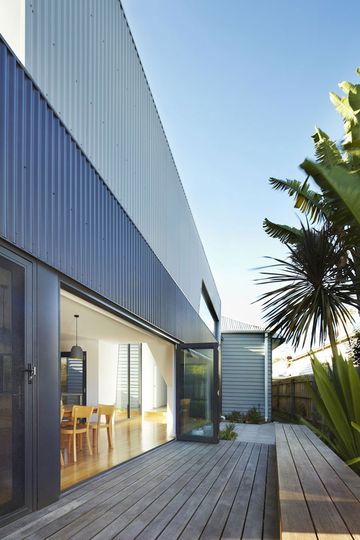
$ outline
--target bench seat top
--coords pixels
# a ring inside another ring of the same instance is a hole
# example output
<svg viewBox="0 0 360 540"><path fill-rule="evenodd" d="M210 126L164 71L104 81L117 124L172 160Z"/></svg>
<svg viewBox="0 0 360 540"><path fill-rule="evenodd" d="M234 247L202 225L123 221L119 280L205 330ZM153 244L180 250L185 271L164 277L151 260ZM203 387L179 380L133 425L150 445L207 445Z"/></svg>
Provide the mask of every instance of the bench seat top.
<svg viewBox="0 0 360 540"><path fill-rule="evenodd" d="M281 538L285 540L360 540L360 477L353 471L327 446L310 430L304 426L285 424L275 424L278 477L281 529Z"/></svg>

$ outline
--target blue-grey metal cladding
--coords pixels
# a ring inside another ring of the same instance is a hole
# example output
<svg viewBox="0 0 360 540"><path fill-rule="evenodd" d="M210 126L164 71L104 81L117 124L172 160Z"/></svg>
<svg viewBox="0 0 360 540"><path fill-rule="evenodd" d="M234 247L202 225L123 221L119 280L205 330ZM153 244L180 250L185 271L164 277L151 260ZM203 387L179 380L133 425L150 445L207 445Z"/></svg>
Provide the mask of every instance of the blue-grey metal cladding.
<svg viewBox="0 0 360 540"><path fill-rule="evenodd" d="M222 334L222 413L227 414L234 410L245 413L251 408L255 407L259 409L262 415L265 415L265 353L266 341L264 332L256 333L227 332ZM271 415L272 347L271 337L268 341L268 389L268 414L271 419Z"/></svg>
<svg viewBox="0 0 360 540"><path fill-rule="evenodd" d="M126 213L50 106L0 35L0 237L153 325L182 341L214 341L213 337L195 310L155 255Z"/></svg>
<svg viewBox="0 0 360 540"><path fill-rule="evenodd" d="M164 266L195 308L199 310L201 290L203 281L218 317L220 317L220 299L172 154L121 4L118 0L25 0L25 66L60 117ZM0 22L0 31L7 21Z"/></svg>

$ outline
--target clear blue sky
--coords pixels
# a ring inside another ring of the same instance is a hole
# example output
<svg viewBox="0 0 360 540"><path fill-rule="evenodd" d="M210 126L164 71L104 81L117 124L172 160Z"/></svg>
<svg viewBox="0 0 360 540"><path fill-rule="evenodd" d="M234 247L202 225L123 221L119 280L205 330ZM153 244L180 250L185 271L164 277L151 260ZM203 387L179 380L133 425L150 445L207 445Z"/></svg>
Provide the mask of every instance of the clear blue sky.
<svg viewBox="0 0 360 540"><path fill-rule="evenodd" d="M316 124L338 140L341 136L341 124L328 98L328 91L338 91L337 83L343 80L356 80L355 70L360 64L360 40L359 35L360 1L337 2L330 0L260 0L253 2L238 0L122 0L149 82L222 299L224 315L255 323L261 322L260 305L250 305L261 289L252 283L257 274L251 269L265 263L263 256L284 256L284 248L276 241L268 238L261 228L264 216L281 223L297 224L295 213L287 196L271 190L268 184L268 177L302 178L297 165L307 156L313 156L311 135Z"/></svg>

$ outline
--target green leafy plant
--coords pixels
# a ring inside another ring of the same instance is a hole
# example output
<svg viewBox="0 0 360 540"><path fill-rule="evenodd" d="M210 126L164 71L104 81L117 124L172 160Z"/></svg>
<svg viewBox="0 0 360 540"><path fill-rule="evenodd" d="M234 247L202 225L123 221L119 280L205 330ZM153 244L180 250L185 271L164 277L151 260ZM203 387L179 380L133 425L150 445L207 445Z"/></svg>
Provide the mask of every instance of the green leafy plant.
<svg viewBox="0 0 360 540"><path fill-rule="evenodd" d="M329 337L333 352L336 355L336 332L339 324L346 330L346 323L353 320L351 312L346 306L357 306L356 289L351 273L352 265L347 259L346 252L342 243L326 226L318 230L302 225L301 234L295 245L288 245L289 255L287 259L272 259L275 263L261 269L261 278L256 280L258 283L271 285L271 289L260 296L259 300L262 304L265 318L271 331L280 333L284 339L293 344L294 348L304 344L309 334L311 347L316 341L324 341Z"/></svg>
<svg viewBox="0 0 360 540"><path fill-rule="evenodd" d="M259 424L264 422L264 419L260 412L256 407L251 407L246 414L245 419L247 423L255 424Z"/></svg>
<svg viewBox="0 0 360 540"><path fill-rule="evenodd" d="M232 440L236 439L238 435L236 431L234 431L235 427L235 424L231 423L227 424L223 430L220 430L219 435L219 439L224 440Z"/></svg>
<svg viewBox="0 0 360 540"><path fill-rule="evenodd" d="M344 360L339 354L333 357L332 368L319 362L315 357L311 358L317 392L309 385L309 389L318 411L322 418L323 428L319 429L303 419L302 422L309 426L329 444L338 454L344 460L356 470L360 471L360 379L357 371L352 362Z"/></svg>
<svg viewBox="0 0 360 540"><path fill-rule="evenodd" d="M226 420L233 423L243 423L244 421L244 415L239 411L233 410L235 411L233 411L227 415L226 416Z"/></svg>
<svg viewBox="0 0 360 540"><path fill-rule="evenodd" d="M270 178L270 183L273 189L287 193L293 199L295 208L306 217L306 225L299 228L284 225L265 219L263 225L267 234L288 246L290 253L289 262L301 269L292 255L304 249L304 234L312 228L314 237L324 231L332 238L331 242L337 246L337 255L332 258L332 267L341 271L342 276L337 276L337 285L341 284L345 287L351 282L357 300L356 307L360 307L360 85L342 81L339 86L344 95L340 96L330 92L330 98L343 122L345 136L339 145L318 127L313 136L315 155L315 160L306 160L299 166L306 174L304 180ZM292 328L285 326L285 330L289 330L295 346L299 343L299 335L306 339L306 334L310 333L311 341L323 342L328 336L332 344L333 353L336 354L333 332L339 324L343 327L344 317L348 318L345 310L339 318L339 312L328 311L327 320L322 315L309 321L309 317L300 319L304 326L296 325L293 317L294 309L289 317ZM277 305L273 303L276 297L270 296L261 298L267 302L269 327L271 331L273 322L279 324L279 295ZM315 286L314 280L307 280L315 292L311 306L312 313L319 310L326 312L321 290ZM305 313L300 302L290 305L299 311ZM271 276L268 276L267 283L271 283ZM342 300L344 307L349 303ZM276 312L270 312L273 305ZM360 68L356 71L360 76ZM273 277L278 279L279 273ZM276 320L272 321L272 314Z"/></svg>

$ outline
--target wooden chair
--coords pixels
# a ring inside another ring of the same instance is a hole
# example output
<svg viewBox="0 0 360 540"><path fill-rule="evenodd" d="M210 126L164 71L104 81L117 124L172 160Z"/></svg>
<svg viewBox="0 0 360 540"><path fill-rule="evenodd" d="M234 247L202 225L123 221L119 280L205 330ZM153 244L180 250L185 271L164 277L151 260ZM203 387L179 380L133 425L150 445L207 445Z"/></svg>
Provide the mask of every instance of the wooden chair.
<svg viewBox="0 0 360 540"><path fill-rule="evenodd" d="M61 434L69 436L69 451L72 442L73 450L73 456L74 462L77 462L77 436L81 437L84 433L86 436L87 442L90 455L92 455L92 450L90 441L89 434L90 419L93 411L93 407L89 406L74 406L72 416L72 423L69 425L61 426Z"/></svg>
<svg viewBox="0 0 360 540"><path fill-rule="evenodd" d="M113 449L113 420L115 412L115 405L103 405L99 404L97 408L97 422L91 422L90 427L93 431L93 443L95 443L95 433L96 435L96 447L98 451L99 446L100 428L106 428L107 430L108 444L109 448ZM105 416L106 422L101 424L101 416Z"/></svg>
<svg viewBox="0 0 360 540"><path fill-rule="evenodd" d="M60 403L60 426L61 426L64 414L64 408L62 400ZM62 455L61 446L60 449L60 464L62 468L65 465L64 460L63 453Z"/></svg>

